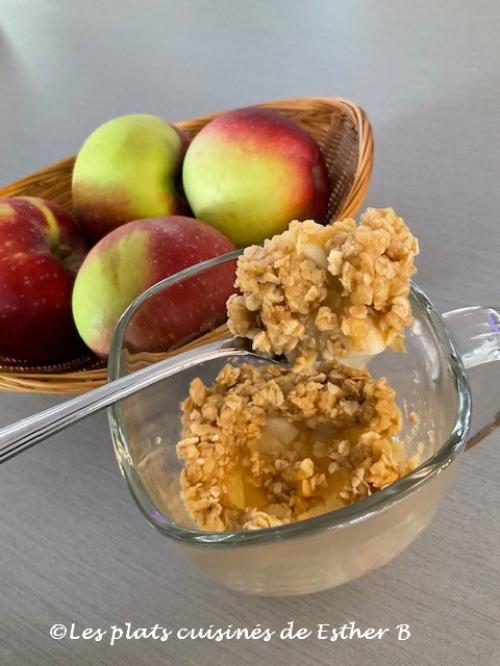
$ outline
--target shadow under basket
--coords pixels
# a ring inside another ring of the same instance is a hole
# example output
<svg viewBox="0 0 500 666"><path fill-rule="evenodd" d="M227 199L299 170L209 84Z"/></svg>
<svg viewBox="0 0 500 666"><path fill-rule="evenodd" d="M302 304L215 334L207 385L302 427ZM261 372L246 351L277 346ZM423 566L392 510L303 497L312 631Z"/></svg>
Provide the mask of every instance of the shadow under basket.
<svg viewBox="0 0 500 666"><path fill-rule="evenodd" d="M373 161L373 138L370 124L364 111L351 101L339 98L314 97L282 100L255 105L277 110L302 126L319 144L325 158L332 187L328 211L328 219L333 220L356 215L369 187ZM106 363L90 353L66 362L33 366L14 359L0 358L0 390L63 394L82 393L106 382ZM72 212L71 181L75 157L70 157L42 169L26 177L0 188L0 197L19 196L38 196L54 201L70 212ZM174 123L192 137L220 113ZM189 344L190 347L221 336L227 330L223 326Z"/></svg>

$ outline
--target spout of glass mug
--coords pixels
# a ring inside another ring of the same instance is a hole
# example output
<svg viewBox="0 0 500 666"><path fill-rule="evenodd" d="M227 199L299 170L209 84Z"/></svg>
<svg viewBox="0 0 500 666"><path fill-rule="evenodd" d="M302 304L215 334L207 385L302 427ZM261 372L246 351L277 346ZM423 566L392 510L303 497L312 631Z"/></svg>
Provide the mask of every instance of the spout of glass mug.
<svg viewBox="0 0 500 666"><path fill-rule="evenodd" d="M471 306L449 311L442 316L450 330L460 352L463 364L467 369L489 362L500 360L500 310L490 307Z"/></svg>

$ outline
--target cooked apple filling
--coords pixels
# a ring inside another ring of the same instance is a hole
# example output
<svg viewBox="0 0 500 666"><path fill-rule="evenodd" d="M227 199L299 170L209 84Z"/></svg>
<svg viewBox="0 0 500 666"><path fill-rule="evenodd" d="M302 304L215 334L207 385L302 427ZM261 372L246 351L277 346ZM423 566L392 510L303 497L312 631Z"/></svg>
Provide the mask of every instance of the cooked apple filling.
<svg viewBox="0 0 500 666"><path fill-rule="evenodd" d="M325 227L312 221L290 223L288 230L265 241L264 245L248 247L238 261L237 284L242 294L231 296L228 302L228 326L233 334L252 339L254 350L264 354L285 355L300 367L310 365L318 359L329 361L349 355L350 365L358 354L374 355L389 347L396 351L404 349L404 328L413 321L409 300L410 278L415 273L414 258L418 253L418 243L404 222L392 208L380 209L368 208L357 225L353 219L339 220Z"/></svg>
<svg viewBox="0 0 500 666"><path fill-rule="evenodd" d="M180 481L183 500L196 525L203 530L216 531L267 528L307 518L344 506L397 480L417 465L417 457L406 458L402 443L392 439L401 427L401 414L395 402L395 393L385 379L374 380L368 372L329 362L313 370L299 372L272 365L259 366L226 364L210 388L197 378L190 385L189 396L183 403L183 438L177 445L178 457L184 461Z"/></svg>

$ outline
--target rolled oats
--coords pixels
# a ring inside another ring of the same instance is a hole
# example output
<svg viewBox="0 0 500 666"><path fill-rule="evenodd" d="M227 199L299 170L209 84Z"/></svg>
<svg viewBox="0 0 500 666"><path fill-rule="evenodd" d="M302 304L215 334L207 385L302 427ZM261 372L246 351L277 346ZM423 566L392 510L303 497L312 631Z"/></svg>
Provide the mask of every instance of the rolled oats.
<svg viewBox="0 0 500 666"><path fill-rule="evenodd" d="M225 365L211 388L194 378L182 407L183 438L177 445L177 455L185 464L180 476L181 492L185 505L198 527L207 531L248 530L274 527L324 513L368 496L404 476L421 462L419 453L407 459L402 442L394 439L401 427L401 415L395 401L395 392L384 377L376 381L368 372L343 366L337 361L351 352L376 353L389 345L398 352L404 350L404 328L413 320L408 295L419 243L393 209L367 209L358 223L348 218L324 227L312 221L292 222L288 230L258 246L248 247L238 261L237 284L241 293L228 300L228 325L233 334L251 339L254 350L262 354L287 356L293 363L291 370L279 366Z"/></svg>
<svg viewBox="0 0 500 666"><path fill-rule="evenodd" d="M234 334L251 339L255 351L265 354L285 355L298 362L299 369L309 365L317 359L333 360L352 352L376 353L389 346L396 350L403 350L404 328L413 321L409 300L410 279L415 272L414 258L418 253L418 243L404 222L392 208L381 209L369 208L361 216L359 225L352 219L339 220L330 225L322 226L312 221L292 222L286 231L264 242L263 246L248 247L238 261L237 285L242 293L230 297L228 304L228 326Z"/></svg>
<svg viewBox="0 0 500 666"><path fill-rule="evenodd" d="M225 365L212 387L205 386L199 378L192 381L188 397L183 404L183 438L177 445L178 456L184 463L180 481L183 501L198 527L208 531L245 530L267 528L310 517L342 506L368 495L400 478L418 464L418 456L407 460L401 443L392 439L401 427L401 415L395 401L395 393L385 379L374 380L368 372L329 362L303 374L277 366ZM219 436L213 441L214 430Z"/></svg>

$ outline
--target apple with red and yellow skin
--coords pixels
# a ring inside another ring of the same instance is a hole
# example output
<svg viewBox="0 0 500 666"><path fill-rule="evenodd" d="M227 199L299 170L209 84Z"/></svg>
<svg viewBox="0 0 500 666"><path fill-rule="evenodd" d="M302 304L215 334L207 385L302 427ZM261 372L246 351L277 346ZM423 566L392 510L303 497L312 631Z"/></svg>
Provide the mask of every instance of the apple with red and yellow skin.
<svg viewBox="0 0 500 666"><path fill-rule="evenodd" d="M250 107L222 114L204 127L192 140L185 157L183 167L183 185L186 196L195 216L218 229L239 246L260 243L265 239L286 229L291 220L313 219L320 223L325 222L330 192L330 185L327 168L319 146L299 125L274 110Z"/></svg>
<svg viewBox="0 0 500 666"><path fill-rule="evenodd" d="M130 114L113 119L100 126L87 138L77 156L73 170L72 187L73 205L77 219L89 236L95 241L121 225L137 219L184 213L188 211L185 200L177 186L180 175L182 161L189 141L185 134L161 118L150 114Z"/></svg>
<svg viewBox="0 0 500 666"><path fill-rule="evenodd" d="M31 197L0 198L0 356L36 364L68 359L86 350L73 323L71 307L71 294L76 273L88 249L84 234L77 224L61 207L44 199Z"/></svg>
<svg viewBox="0 0 500 666"><path fill-rule="evenodd" d="M233 250L235 246L218 231L198 220L181 216L169 216L161 218L134 221L114 230L95 245L88 254L78 274L73 291L73 314L78 331L85 342L97 355L104 357L109 353L112 336L119 317L136 296L155 283L189 266ZM226 299L234 292L235 262L230 262L204 272L164 291L149 299L135 314L128 328L125 341L128 349L134 351L163 351L175 344L192 337L224 320Z"/></svg>

